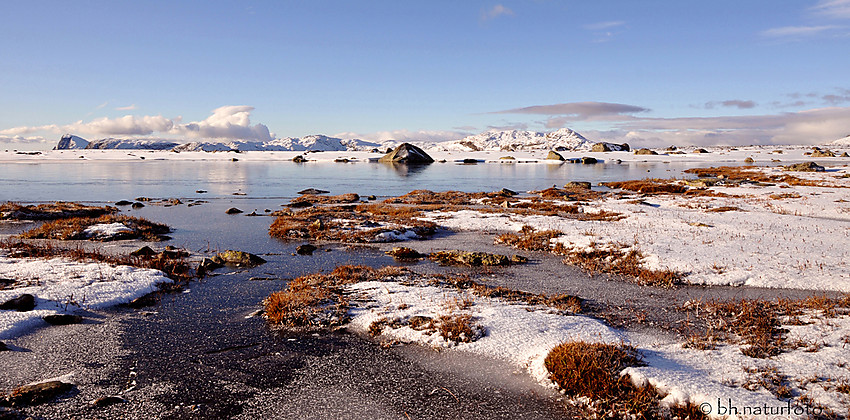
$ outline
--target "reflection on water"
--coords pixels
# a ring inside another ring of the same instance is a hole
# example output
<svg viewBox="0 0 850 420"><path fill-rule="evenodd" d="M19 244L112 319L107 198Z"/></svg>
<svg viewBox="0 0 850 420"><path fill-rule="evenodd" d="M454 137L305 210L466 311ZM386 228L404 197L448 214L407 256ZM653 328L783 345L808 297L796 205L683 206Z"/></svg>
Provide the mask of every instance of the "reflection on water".
<svg viewBox="0 0 850 420"><path fill-rule="evenodd" d="M591 165L564 163L541 164L497 163L462 165L451 162L411 166L394 164L313 162L294 164L290 162L198 161L161 160L149 159L136 161L98 161L27 163L5 163L0 166L0 201L45 201L52 200L113 201L141 196L155 197L206 198L232 197L235 192L245 193L249 197L294 197L301 188L314 187L329 190L333 194L356 192L362 195L386 196L403 194L415 189L479 191L488 191L508 188L521 191L545 188L571 181L589 181L594 184L607 181L653 177L665 178L683 176L681 171L695 164L660 163L606 163ZM208 194L198 194L195 190L207 190Z"/></svg>

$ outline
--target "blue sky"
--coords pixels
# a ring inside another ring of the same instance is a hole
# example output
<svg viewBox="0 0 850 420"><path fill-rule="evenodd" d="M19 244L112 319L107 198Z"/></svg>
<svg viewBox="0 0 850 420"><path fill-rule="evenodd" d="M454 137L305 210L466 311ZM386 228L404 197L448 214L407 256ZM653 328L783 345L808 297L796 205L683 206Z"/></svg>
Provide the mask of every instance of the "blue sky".
<svg viewBox="0 0 850 420"><path fill-rule="evenodd" d="M850 135L850 0L690 1L377 1L25 1L0 3L0 142L51 146L64 131L90 138L143 136L147 137L267 139L320 133L369 139L442 140L495 128L546 131L568 126L595 140L627 141L645 145L698 144L805 143L827 141Z"/></svg>

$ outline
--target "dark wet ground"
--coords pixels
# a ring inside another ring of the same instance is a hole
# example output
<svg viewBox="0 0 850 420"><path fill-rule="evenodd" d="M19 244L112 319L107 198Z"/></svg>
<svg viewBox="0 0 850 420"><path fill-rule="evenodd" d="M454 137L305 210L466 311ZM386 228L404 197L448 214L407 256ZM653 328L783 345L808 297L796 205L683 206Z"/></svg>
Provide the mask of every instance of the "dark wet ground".
<svg viewBox="0 0 850 420"><path fill-rule="evenodd" d="M17 351L0 353L0 388L7 389L30 382L73 373L77 391L60 400L23 410L35 418L517 418L559 418L570 417L556 393L537 384L519 367L453 351L438 352L416 346L385 348L370 339L342 331L320 335L284 336L269 330L260 317L245 317L259 309L262 298L284 286L286 279L348 263L362 263L378 267L395 263L381 252L393 245L351 248L335 244L322 244L313 256L292 256L298 243L270 239L266 232L271 218L224 215L224 210L234 203L222 201L191 208L150 206L134 213L175 227L171 244L197 251L234 248L264 255L268 264L242 272L223 270L218 275L190 284L184 293L165 295L160 304L140 310L121 308L88 319L83 325L44 328L8 343ZM527 265L489 269L450 269L471 274L477 281L538 293L569 293L585 299L588 313L637 329L668 335L683 315L674 309L689 300L792 297L811 295L806 291L719 287L681 287L670 290L643 287L601 276L590 276L545 253L528 253L493 245L493 236L479 233L444 233L436 240L404 243L423 252L441 249L462 249L526 255L532 260ZM91 408L88 402L102 396L120 394L128 401L104 408ZM409 266L417 272L442 272L448 269L426 262ZM279 207L276 201L250 200L249 210ZM138 247L139 243L114 243L105 245L116 252Z"/></svg>

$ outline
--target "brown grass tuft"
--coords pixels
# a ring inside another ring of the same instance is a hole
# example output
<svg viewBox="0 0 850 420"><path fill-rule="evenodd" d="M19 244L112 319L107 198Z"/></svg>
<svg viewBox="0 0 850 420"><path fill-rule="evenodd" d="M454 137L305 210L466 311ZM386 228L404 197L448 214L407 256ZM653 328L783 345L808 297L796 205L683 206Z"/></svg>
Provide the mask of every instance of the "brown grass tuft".
<svg viewBox="0 0 850 420"><path fill-rule="evenodd" d="M474 323L471 315L467 314L452 314L440 316L436 321L436 326L437 330L444 339L458 343L466 343L474 341L481 335L480 328Z"/></svg>
<svg viewBox="0 0 850 420"><path fill-rule="evenodd" d="M162 236L170 231L169 227L163 224L152 222L144 218L122 215L105 215L96 218L84 217L78 217L54 220L20 234L20 238L30 239L84 240L88 238L83 231L88 227L98 224L121 223L133 231L120 234L107 240L128 239L161 240Z"/></svg>
<svg viewBox="0 0 850 420"><path fill-rule="evenodd" d="M530 226L524 225L518 234L510 233L502 234L495 239L496 243L502 243L519 249L526 250L547 251L551 250L551 239L561 236L563 232L555 230L538 231Z"/></svg>
<svg viewBox="0 0 850 420"><path fill-rule="evenodd" d="M631 279L641 285L663 287L669 288L682 283L683 274L670 270L651 270L642 266L642 256L639 251L627 247L623 245L610 244L606 247L595 247L589 250L574 250L568 249L559 243L553 248L554 252L565 256L564 263L580 267L592 273L606 273L618 275Z"/></svg>
<svg viewBox="0 0 850 420"><path fill-rule="evenodd" d="M678 181L671 179L645 179L643 180L636 180L604 183L605 186L614 189L621 189L646 194L682 194L688 191L688 187L675 183Z"/></svg>
<svg viewBox="0 0 850 420"><path fill-rule="evenodd" d="M10 219L13 220L51 220L75 217L97 217L118 212L117 208L109 206L89 206L74 202L59 202L35 205L22 205L11 202L0 203L0 220Z"/></svg>

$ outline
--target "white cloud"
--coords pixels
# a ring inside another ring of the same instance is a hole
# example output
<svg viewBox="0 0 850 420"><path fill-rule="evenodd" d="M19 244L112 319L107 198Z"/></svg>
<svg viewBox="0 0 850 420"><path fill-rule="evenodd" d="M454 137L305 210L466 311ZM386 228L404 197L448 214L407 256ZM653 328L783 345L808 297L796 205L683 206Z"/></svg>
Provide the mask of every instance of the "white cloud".
<svg viewBox="0 0 850 420"><path fill-rule="evenodd" d="M765 37L773 38L790 37L802 37L818 35L828 31L841 28L840 26L830 25L824 25L820 26L789 26L769 29L761 32L760 34Z"/></svg>
<svg viewBox="0 0 850 420"><path fill-rule="evenodd" d="M827 17L839 19L845 19L850 18L850 0L822 0L810 9L815 14Z"/></svg>
<svg viewBox="0 0 850 420"><path fill-rule="evenodd" d="M137 108L138 107L134 104L131 105L122 107L120 107L114 108L117 110L136 110Z"/></svg>
<svg viewBox="0 0 850 420"><path fill-rule="evenodd" d="M0 130L0 135L9 136L20 136L33 133L48 132L57 134L72 133L83 135L120 136L145 136L157 133L164 135L174 135L192 138L212 138L268 141L274 139L268 128L262 124L251 125L250 114L254 108L249 106L224 106L214 110L212 115L205 120L183 124L182 117L168 118L161 116L138 116L128 115L116 118L99 118L88 122L78 121L72 124L60 125L26 126Z"/></svg>
<svg viewBox="0 0 850 420"><path fill-rule="evenodd" d="M514 16L515 14L512 10L500 4L498 4L490 9L483 11L481 15L481 20L484 21L491 20L501 16Z"/></svg>
<svg viewBox="0 0 850 420"><path fill-rule="evenodd" d="M538 105L493 112L490 114L525 114L554 115L571 116L570 120L574 121L585 120L595 120L604 119L609 116L621 116L625 114L631 114L649 111L649 109L637 106L624 104L601 102L574 102L572 103L566 103L547 105Z"/></svg>
<svg viewBox="0 0 850 420"><path fill-rule="evenodd" d="M607 21L603 22L599 22L597 23L584 25L585 29L597 31L608 29L625 25L627 23L624 21Z"/></svg>

